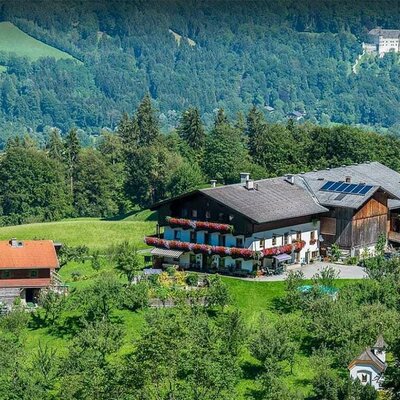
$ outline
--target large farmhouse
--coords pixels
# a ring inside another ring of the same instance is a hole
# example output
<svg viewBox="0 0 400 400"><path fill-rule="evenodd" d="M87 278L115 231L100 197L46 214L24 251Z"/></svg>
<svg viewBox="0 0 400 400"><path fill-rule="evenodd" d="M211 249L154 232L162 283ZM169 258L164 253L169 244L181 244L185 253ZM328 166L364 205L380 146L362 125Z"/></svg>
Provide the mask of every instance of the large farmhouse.
<svg viewBox="0 0 400 400"><path fill-rule="evenodd" d="M17 298L28 303L35 303L41 289L52 287L58 289L61 283L56 271L59 266L55 245L51 240L44 240L20 241L13 239L9 241L0 241L0 303L5 304L10 304Z"/></svg>
<svg viewBox="0 0 400 400"><path fill-rule="evenodd" d="M398 217L400 210L400 174L376 162L372 162L256 181L251 180L248 174L241 174L241 183L198 190L155 204L153 209L158 211L158 229L156 235L144 238L147 244L154 247L152 252L156 267L172 264L187 268L253 271L262 268L266 269L279 266L282 262L307 263L327 253L332 245L336 244L353 255L358 255L367 249L372 252L381 234L400 244Z"/></svg>
<svg viewBox="0 0 400 400"><path fill-rule="evenodd" d="M363 46L366 52L372 53L376 53L382 56L387 53L392 52L400 53L400 30L393 30L387 29L375 28L368 32L369 39L369 43L364 44Z"/></svg>

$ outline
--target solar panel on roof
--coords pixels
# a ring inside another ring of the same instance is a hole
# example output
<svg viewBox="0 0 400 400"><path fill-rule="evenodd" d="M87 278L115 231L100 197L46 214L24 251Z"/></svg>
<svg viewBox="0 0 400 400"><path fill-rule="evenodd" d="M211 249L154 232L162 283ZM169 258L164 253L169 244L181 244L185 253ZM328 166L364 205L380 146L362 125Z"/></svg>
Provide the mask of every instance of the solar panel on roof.
<svg viewBox="0 0 400 400"><path fill-rule="evenodd" d="M359 194L359 192L363 189L365 185L363 184L358 184L360 185L356 185L356 186L351 193L354 194Z"/></svg>
<svg viewBox="0 0 400 400"><path fill-rule="evenodd" d="M329 182L325 183L321 189L322 190L326 190L330 189L330 187L334 184L336 183L332 181L327 181Z"/></svg>
<svg viewBox="0 0 400 400"><path fill-rule="evenodd" d="M350 184L348 187L343 190L343 193L350 193L358 186L355 184Z"/></svg>
<svg viewBox="0 0 400 400"><path fill-rule="evenodd" d="M352 184L346 183L342 181L336 182L329 181L324 184L320 190L323 191L346 194L364 195L374 186L362 184Z"/></svg>
<svg viewBox="0 0 400 400"><path fill-rule="evenodd" d="M349 184L345 183L342 183L335 191L342 193L347 187L348 189Z"/></svg>
<svg viewBox="0 0 400 400"><path fill-rule="evenodd" d="M344 182L335 182L330 188L330 190L334 191Z"/></svg>
<svg viewBox="0 0 400 400"><path fill-rule="evenodd" d="M373 187L369 185L366 185L359 193L359 194L364 195Z"/></svg>

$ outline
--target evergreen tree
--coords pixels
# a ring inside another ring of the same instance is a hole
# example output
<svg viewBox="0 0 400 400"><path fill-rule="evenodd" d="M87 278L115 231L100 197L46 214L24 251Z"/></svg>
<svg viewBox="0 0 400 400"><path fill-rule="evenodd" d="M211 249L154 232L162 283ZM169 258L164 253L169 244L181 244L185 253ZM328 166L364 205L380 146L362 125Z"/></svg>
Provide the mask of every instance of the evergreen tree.
<svg viewBox="0 0 400 400"><path fill-rule="evenodd" d="M199 150L203 148L205 141L205 133L204 128L201 121L199 112L197 108L192 107L183 113L178 130L180 137L186 141L189 145L189 146L195 150Z"/></svg>
<svg viewBox="0 0 400 400"><path fill-rule="evenodd" d="M157 117L151 103L151 99L148 93L143 99L139 106L137 110L136 116L136 120L138 128L138 144L141 146L145 146L153 144L159 135L159 130Z"/></svg>
<svg viewBox="0 0 400 400"><path fill-rule="evenodd" d="M68 168L69 177L70 185L70 193L73 197L74 189L74 182L76 166L77 159L80 151L80 145L78 137L76 128L72 128L67 135L65 139L65 153L66 161Z"/></svg>
<svg viewBox="0 0 400 400"><path fill-rule="evenodd" d="M216 115L214 122L214 126L215 128L221 125L228 124L228 120L224 110L225 109L219 108Z"/></svg>
<svg viewBox="0 0 400 400"><path fill-rule="evenodd" d="M50 130L50 132L48 141L46 144L46 148L48 152L50 158L57 160L61 162L64 158L64 154L65 150L63 141L61 137L60 132L58 129L54 128Z"/></svg>
<svg viewBox="0 0 400 400"><path fill-rule="evenodd" d="M139 136L139 128L136 120L133 116L131 120L128 115L125 111L122 116L122 117L117 127L117 133L122 143L123 147L125 151L129 151L129 149L136 148Z"/></svg>
<svg viewBox="0 0 400 400"><path fill-rule="evenodd" d="M254 105L250 110L248 114L247 119L246 133L248 138L249 144L249 153L255 160L259 160L259 153L264 150L259 142L261 137L263 133L266 128L266 124L264 116Z"/></svg>
<svg viewBox="0 0 400 400"><path fill-rule="evenodd" d="M168 189L168 185L174 172L179 164L181 163L181 159L179 155L171 152L162 145L155 146L141 147L132 152L127 156L126 165L126 169L127 175L125 189L126 196L135 204L146 207L157 201L167 197Z"/></svg>

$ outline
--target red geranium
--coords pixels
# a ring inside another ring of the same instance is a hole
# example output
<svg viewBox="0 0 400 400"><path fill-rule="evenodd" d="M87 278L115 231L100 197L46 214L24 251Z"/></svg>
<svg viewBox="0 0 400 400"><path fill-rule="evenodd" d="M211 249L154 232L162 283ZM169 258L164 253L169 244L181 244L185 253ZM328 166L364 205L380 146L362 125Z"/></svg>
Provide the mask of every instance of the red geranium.
<svg viewBox="0 0 400 400"><path fill-rule="evenodd" d="M199 230L210 230L229 233L233 233L233 226L228 224L217 223L205 221L198 221L181 218L166 217L166 221L171 225L176 226L180 226L186 228L191 228Z"/></svg>

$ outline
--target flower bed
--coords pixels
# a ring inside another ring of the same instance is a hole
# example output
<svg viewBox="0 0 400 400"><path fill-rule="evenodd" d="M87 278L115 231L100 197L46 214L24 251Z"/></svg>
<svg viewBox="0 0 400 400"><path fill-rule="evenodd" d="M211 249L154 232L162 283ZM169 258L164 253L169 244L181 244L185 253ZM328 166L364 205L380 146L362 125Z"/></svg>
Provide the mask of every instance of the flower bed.
<svg viewBox="0 0 400 400"><path fill-rule="evenodd" d="M190 228L200 230L210 230L228 233L233 233L233 226L228 224L217 223L205 221L198 221L181 218L166 217L166 221L171 225L176 226L180 226L186 228Z"/></svg>
<svg viewBox="0 0 400 400"><path fill-rule="evenodd" d="M155 237L145 237L145 242L147 245L169 249L177 250L190 251L198 253L211 254L216 254L222 256L228 256L244 258L253 258L258 254L253 251L248 249L232 247L216 246L211 245L194 243L171 240L160 239Z"/></svg>
<svg viewBox="0 0 400 400"><path fill-rule="evenodd" d="M265 249L262 250L263 257L264 256L270 256L277 255L285 253L290 253L293 251L300 251L306 245L305 241L297 241L290 244L285 245L281 246L278 246Z"/></svg>

